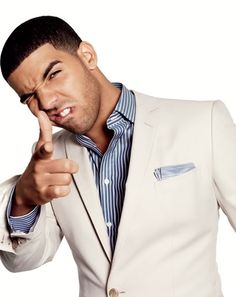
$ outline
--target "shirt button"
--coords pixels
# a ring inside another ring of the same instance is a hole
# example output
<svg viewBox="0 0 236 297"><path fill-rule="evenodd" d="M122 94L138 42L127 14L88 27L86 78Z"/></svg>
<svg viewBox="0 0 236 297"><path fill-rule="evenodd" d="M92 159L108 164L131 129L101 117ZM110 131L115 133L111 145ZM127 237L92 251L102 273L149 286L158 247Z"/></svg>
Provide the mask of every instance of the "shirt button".
<svg viewBox="0 0 236 297"><path fill-rule="evenodd" d="M111 222L107 222L106 225L106 226L110 228L112 225L112 223Z"/></svg>
<svg viewBox="0 0 236 297"><path fill-rule="evenodd" d="M110 182L109 179L105 178L107 179L104 179L104 182L107 186Z"/></svg>
<svg viewBox="0 0 236 297"><path fill-rule="evenodd" d="M119 291L117 289L113 288L109 290L109 297L118 297L119 295Z"/></svg>

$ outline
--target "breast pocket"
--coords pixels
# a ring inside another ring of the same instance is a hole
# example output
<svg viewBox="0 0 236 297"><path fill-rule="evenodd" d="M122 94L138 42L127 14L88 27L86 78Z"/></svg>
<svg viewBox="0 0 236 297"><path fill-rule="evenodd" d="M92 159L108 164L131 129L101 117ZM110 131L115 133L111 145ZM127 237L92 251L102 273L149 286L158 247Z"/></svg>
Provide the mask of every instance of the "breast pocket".
<svg viewBox="0 0 236 297"><path fill-rule="evenodd" d="M188 172L196 168L194 163L190 162L191 163L186 163L174 165L164 166L157 168L155 168L153 173L157 180L158 181L166 180L166 179L175 177Z"/></svg>
<svg viewBox="0 0 236 297"><path fill-rule="evenodd" d="M159 209L166 218L166 224L174 228L177 233L197 225L201 219L207 219L207 213L206 209L205 198L201 189L201 180L199 176L197 167L192 163L186 163L173 166L167 166L161 167L161 170L156 171L153 179L156 198L158 201L158 205Z"/></svg>

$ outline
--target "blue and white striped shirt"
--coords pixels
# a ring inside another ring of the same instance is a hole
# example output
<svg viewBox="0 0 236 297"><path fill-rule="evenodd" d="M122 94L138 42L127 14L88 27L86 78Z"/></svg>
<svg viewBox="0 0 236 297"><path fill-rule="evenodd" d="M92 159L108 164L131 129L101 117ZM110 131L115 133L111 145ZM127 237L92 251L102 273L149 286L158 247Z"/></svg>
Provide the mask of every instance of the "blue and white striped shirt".
<svg viewBox="0 0 236 297"><path fill-rule="evenodd" d="M12 204L12 198L14 193L15 187L14 187L11 193L11 196L8 204L7 211L7 215L8 223L10 227L11 231L16 232L22 232L27 233L32 230L35 224L40 211L40 206L36 206L32 211L22 216L18 216L16 217L10 216Z"/></svg>
<svg viewBox="0 0 236 297"><path fill-rule="evenodd" d="M135 96L133 92L129 90L123 85L119 83L112 83L121 90L120 97L114 110L107 120L107 128L114 132L113 137L105 153L103 154L92 140L88 137L84 135L75 135L77 141L81 145L87 148L89 153L89 157L95 180L95 182L99 192L100 201L108 234L110 241L112 251L114 251L123 204L125 193L125 186L128 174L131 149L136 108L135 101ZM9 223L13 231L19 230L24 232L28 232L36 218L37 214L36 210L31 212L31 213L20 218L12 217L9 218Z"/></svg>
<svg viewBox="0 0 236 297"><path fill-rule="evenodd" d="M121 89L121 94L118 102L114 110L107 120L107 128L114 131L113 137L105 153L103 155L101 152L93 141L85 135L76 135L77 141L83 146L87 147L92 168L95 179L96 185L99 191L100 201L106 226L110 241L112 251L114 251L120 218L122 210L125 191L125 186L128 174L130 156L134 124L135 112L135 99L134 94L125 87L118 83L114 83L115 86Z"/></svg>

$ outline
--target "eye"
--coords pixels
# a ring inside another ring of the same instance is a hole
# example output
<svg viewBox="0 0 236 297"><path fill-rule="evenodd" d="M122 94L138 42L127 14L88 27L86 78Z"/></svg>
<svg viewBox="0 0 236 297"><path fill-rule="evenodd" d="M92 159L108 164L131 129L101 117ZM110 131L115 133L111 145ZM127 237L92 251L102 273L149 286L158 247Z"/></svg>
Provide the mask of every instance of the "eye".
<svg viewBox="0 0 236 297"><path fill-rule="evenodd" d="M28 105L34 97L33 95L31 96L30 96L25 100L24 104Z"/></svg>
<svg viewBox="0 0 236 297"><path fill-rule="evenodd" d="M22 104L26 104L27 105L32 99L33 98L36 96L32 93L33 94L27 94L20 97L21 98L20 101Z"/></svg>
<svg viewBox="0 0 236 297"><path fill-rule="evenodd" d="M53 79L60 71L61 73L61 70L59 70L52 72L49 76L49 80Z"/></svg>

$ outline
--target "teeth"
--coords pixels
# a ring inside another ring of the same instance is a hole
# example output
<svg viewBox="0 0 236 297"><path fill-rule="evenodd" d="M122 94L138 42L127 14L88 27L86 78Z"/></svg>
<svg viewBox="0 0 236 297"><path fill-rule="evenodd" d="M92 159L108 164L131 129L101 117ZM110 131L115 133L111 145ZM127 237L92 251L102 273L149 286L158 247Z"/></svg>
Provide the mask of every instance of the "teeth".
<svg viewBox="0 0 236 297"><path fill-rule="evenodd" d="M61 112L58 114L62 117L64 117L68 115L70 111L70 108L66 108Z"/></svg>

